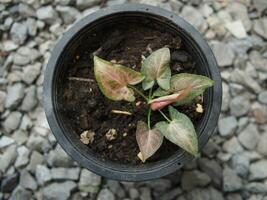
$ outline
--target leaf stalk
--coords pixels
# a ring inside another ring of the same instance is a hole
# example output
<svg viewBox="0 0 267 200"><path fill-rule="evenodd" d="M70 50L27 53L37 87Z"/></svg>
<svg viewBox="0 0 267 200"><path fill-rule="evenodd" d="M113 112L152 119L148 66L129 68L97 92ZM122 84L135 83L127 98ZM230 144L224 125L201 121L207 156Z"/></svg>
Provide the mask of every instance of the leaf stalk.
<svg viewBox="0 0 267 200"><path fill-rule="evenodd" d="M141 96L148 102L149 100L140 90L135 87L131 85L128 85L128 87L132 89Z"/></svg>
<svg viewBox="0 0 267 200"><path fill-rule="evenodd" d="M170 123L172 121L160 110L158 110L163 117Z"/></svg>

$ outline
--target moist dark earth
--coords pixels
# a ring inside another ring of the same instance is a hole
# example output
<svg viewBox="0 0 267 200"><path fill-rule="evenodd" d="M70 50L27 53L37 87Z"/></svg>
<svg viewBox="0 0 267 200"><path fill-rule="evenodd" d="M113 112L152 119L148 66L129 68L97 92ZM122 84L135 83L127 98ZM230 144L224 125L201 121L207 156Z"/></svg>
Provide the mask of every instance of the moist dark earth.
<svg viewBox="0 0 267 200"><path fill-rule="evenodd" d="M142 56L147 57L151 52L163 47L168 47L171 51L171 65L172 75L183 72L192 73L196 73L195 68L195 61L186 49L178 36L174 36L168 33L138 25L126 26L122 26L118 29L104 33L104 31L100 34L94 33L87 38L95 38L95 44L92 46L86 46L79 48L73 57L67 64L68 70L62 82L62 88L59 93L59 100L63 116L66 121L79 136L84 130L91 130L95 132L94 142L87 145L93 152L105 160L109 160L124 164L139 165L142 163L137 156L139 149L136 141L135 134L137 121L142 120L146 123L148 107L141 97L136 94L136 101L131 103L123 101L111 101L104 96L99 89L94 77L92 56L93 58L93 53L104 59L124 65L140 72ZM164 139L163 143L159 150L150 158L145 162L154 162L166 159L179 150L179 147ZM196 126L200 120L203 114L195 112L197 103L202 103L202 98L198 97L195 101L188 105L177 107L179 111L188 115ZM111 129L117 130L117 136L115 140L108 141L105 135ZM159 113L156 111L152 113L151 119L152 125L159 121L164 120ZM132 116L111 113L112 110L118 110L130 112ZM70 77L86 78L88 81L69 80ZM167 109L163 109L163 113L168 114Z"/></svg>

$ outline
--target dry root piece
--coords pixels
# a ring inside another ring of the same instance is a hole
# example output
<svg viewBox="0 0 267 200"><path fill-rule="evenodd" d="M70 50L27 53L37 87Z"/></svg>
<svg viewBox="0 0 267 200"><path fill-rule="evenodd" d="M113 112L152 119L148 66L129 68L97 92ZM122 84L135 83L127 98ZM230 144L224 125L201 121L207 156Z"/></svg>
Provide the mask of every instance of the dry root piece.
<svg viewBox="0 0 267 200"><path fill-rule="evenodd" d="M144 55L141 55L141 64L143 64L143 63L146 58Z"/></svg>
<svg viewBox="0 0 267 200"><path fill-rule="evenodd" d="M204 110L201 104L197 104L196 111L196 112L201 113L205 112L204 111Z"/></svg>
<svg viewBox="0 0 267 200"><path fill-rule="evenodd" d="M109 129L109 131L105 134L107 135L105 135L107 140L110 141L115 140L117 137L117 133L116 129Z"/></svg>
<svg viewBox="0 0 267 200"><path fill-rule="evenodd" d="M136 102L135 106L136 104L136 107L140 106L142 102L141 101L137 101L139 102Z"/></svg>
<svg viewBox="0 0 267 200"><path fill-rule="evenodd" d="M84 131L80 136L80 139L82 143L87 144L92 143L94 140L95 132L94 132L90 130L88 130Z"/></svg>
<svg viewBox="0 0 267 200"><path fill-rule="evenodd" d="M151 44L148 44L146 48L146 49L149 53L150 55L153 51L151 48Z"/></svg>

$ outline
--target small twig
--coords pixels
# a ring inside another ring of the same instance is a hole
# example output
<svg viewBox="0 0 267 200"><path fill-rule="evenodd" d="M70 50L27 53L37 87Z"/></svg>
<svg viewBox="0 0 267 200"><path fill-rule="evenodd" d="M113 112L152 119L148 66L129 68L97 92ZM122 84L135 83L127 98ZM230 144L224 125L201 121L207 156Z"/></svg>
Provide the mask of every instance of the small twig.
<svg viewBox="0 0 267 200"><path fill-rule="evenodd" d="M83 78L77 77L68 77L68 80L80 81L87 82L94 82L94 80L92 79Z"/></svg>
<svg viewBox="0 0 267 200"><path fill-rule="evenodd" d="M148 115L148 123L147 121L149 130L151 129L151 108L149 108ZM152 88L154 87L151 87L149 91L149 98L148 96L149 101L150 101L152 93Z"/></svg>
<svg viewBox="0 0 267 200"><path fill-rule="evenodd" d="M147 121L149 130L151 129L151 108L149 108L148 115L147 119L148 118L147 120L148 122Z"/></svg>
<svg viewBox="0 0 267 200"><path fill-rule="evenodd" d="M127 111L115 110L110 111L115 114L120 114L127 115L131 115L133 114Z"/></svg>

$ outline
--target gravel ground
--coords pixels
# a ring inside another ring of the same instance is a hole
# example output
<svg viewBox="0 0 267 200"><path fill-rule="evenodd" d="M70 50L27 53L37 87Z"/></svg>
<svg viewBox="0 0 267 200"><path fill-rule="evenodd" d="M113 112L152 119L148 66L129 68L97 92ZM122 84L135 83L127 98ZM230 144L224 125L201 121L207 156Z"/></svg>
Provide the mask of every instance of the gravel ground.
<svg viewBox="0 0 267 200"><path fill-rule="evenodd" d="M82 168L65 154L51 133L47 124L42 106L42 92L43 72L52 49L56 41L68 27L79 18L96 10L103 6L126 3L128 0L108 0L106 3L98 0L0 0L0 35L1 39L0 48L0 121L1 125L0 138L0 199L26 200L33 199L61 200L70 199L78 200L87 199L107 200L122 199L133 199L148 200L152 199L169 200L240 200L244 199L255 200L267 200L267 44L267 0L223 0L219 1L197 0L149 0L131 1L150 4L170 10L182 16L195 26L209 42L217 58L223 80L223 109L218 126L218 133L213 137L205 148L202 157L188 164L181 170L169 176L152 181L135 183L111 181L100 177Z"/></svg>

